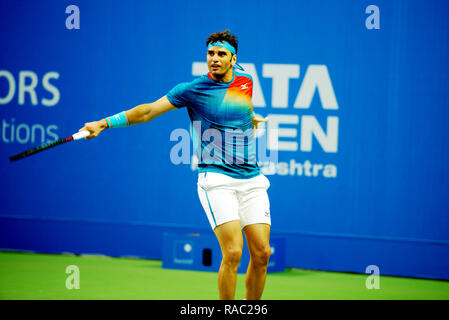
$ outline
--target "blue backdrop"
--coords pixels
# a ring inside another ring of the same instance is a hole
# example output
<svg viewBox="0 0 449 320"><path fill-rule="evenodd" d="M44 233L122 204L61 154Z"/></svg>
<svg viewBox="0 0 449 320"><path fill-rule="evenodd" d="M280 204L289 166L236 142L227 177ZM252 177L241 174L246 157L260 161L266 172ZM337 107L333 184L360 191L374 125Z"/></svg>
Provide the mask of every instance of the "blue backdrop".
<svg viewBox="0 0 449 320"><path fill-rule="evenodd" d="M261 165L271 184L272 234L286 237L286 260L289 267L365 273L367 265L378 265L380 274L449 279L449 160L447 124L449 119L449 26L447 1L378 0L374 1L229 1L217 7L206 1L0 1L0 118L1 124L0 157L0 248L53 252L96 253L117 256L137 256L155 259L162 259L162 236L165 231L212 232L196 194L196 173L190 164L174 164L169 155L178 141L170 141L170 135L176 129L189 129L187 109L172 111L148 124L106 131L96 139L68 144L10 164L9 156L42 143L71 135L85 124L159 98L178 83L191 80L203 71L206 54L205 40L210 33L228 28L240 37L238 60L253 76L255 84L253 100L256 113L270 118L267 129L280 129L277 136L262 136L278 144L278 161L264 161Z"/></svg>

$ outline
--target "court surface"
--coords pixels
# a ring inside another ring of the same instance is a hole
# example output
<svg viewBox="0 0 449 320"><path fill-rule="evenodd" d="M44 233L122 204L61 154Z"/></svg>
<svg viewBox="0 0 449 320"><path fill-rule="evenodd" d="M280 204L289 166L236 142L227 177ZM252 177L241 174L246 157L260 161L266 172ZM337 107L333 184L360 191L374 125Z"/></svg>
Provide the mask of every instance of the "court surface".
<svg viewBox="0 0 449 320"><path fill-rule="evenodd" d="M217 273L162 269L162 262L157 260L87 256L36 254L31 253L0 252L0 299L58 299L94 299L107 300L111 299L208 300L218 298L217 281ZM407 300L424 299L449 299L449 282L445 281L384 276L380 275L380 289L368 290L365 285L368 275L304 270L288 268L286 272L268 274L266 287L262 298L271 300L334 299L338 300L355 299L403 299ZM67 289L66 281L69 276L73 276L73 272L66 274L66 268L72 264L78 267L80 289ZM238 274L236 299L244 299L244 275Z"/></svg>

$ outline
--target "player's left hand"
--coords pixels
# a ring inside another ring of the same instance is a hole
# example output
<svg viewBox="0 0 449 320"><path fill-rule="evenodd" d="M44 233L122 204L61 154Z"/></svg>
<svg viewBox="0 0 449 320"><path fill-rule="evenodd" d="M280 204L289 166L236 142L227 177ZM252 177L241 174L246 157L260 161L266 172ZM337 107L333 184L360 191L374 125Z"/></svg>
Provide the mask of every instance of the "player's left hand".
<svg viewBox="0 0 449 320"><path fill-rule="evenodd" d="M254 115L252 119L252 123L253 129L257 129L259 124L259 123L263 122L267 122L268 121L268 117L266 117L264 118L258 115Z"/></svg>
<svg viewBox="0 0 449 320"><path fill-rule="evenodd" d="M263 118L263 117L256 115L254 115L252 119L252 125L254 136L255 137L259 136L258 135L257 133L258 125L261 123L263 123L268 121L268 117Z"/></svg>

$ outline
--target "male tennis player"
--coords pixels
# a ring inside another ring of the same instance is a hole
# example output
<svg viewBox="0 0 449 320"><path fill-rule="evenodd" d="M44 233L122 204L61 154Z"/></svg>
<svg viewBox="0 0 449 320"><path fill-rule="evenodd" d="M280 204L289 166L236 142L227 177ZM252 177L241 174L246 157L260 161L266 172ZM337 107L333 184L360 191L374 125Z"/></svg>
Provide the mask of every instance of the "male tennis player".
<svg viewBox="0 0 449 320"><path fill-rule="evenodd" d="M211 34L207 40L207 62L209 73L196 79L192 82L179 84L169 91L167 95L152 103L144 104L99 121L87 123L80 131L87 130L91 133L86 139L94 138L105 129L132 125L149 122L168 111L186 106L195 131L193 138L199 160L198 194L210 224L215 233L220 245L223 257L218 275L219 299L234 299L236 286L237 272L242 253L243 245L242 229L245 235L250 254L250 261L245 279L246 291L246 299L260 299L264 290L268 262L271 252L269 241L271 220L267 190L270 184L268 180L260 171L256 161L256 142L252 132L259 122L266 122L266 119L254 115L251 101L253 85L251 76L234 71L238 44L236 36L227 31Z"/></svg>

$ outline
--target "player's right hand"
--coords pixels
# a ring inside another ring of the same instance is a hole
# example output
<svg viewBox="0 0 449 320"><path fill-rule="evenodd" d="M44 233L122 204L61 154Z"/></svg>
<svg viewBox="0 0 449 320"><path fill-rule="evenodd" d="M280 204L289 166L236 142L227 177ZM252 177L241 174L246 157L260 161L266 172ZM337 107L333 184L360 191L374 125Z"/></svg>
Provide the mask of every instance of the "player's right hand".
<svg viewBox="0 0 449 320"><path fill-rule="evenodd" d="M82 131L89 131L90 133L91 134L84 139L91 139L98 136L104 129L109 128L105 119L101 119L103 120L86 123L85 123L83 128L80 129L79 132Z"/></svg>

